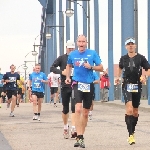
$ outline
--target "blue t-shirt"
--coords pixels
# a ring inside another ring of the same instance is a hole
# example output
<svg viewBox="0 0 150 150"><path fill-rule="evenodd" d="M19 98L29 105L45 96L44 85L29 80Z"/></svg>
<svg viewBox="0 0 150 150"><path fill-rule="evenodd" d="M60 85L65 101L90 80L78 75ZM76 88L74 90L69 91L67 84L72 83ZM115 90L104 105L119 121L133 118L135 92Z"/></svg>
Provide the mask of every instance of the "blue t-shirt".
<svg viewBox="0 0 150 150"><path fill-rule="evenodd" d="M4 74L3 78L4 80L8 80L10 81L6 83L6 90L17 90L17 80L20 80L20 75L17 73L12 74L11 72L6 72L6 74Z"/></svg>
<svg viewBox="0 0 150 150"><path fill-rule="evenodd" d="M46 74L42 72L36 73L37 72L32 72L34 73L30 74L29 80L33 81L32 82L32 91L39 92L43 92L44 94L44 83L40 81L43 80L47 80Z"/></svg>
<svg viewBox="0 0 150 150"><path fill-rule="evenodd" d="M68 62L66 63L73 65L74 67L74 72L73 77L72 79L79 82L88 83L92 83L94 80L93 70L85 68L84 66L84 62L88 62L91 66L94 66L95 63L96 66L101 64L101 60L99 56L96 52L95 50L86 49L86 51L82 52L80 52L77 50L72 51L69 55L68 58Z"/></svg>
<svg viewBox="0 0 150 150"><path fill-rule="evenodd" d="M3 80L3 74L0 74L0 87L3 87L2 78Z"/></svg>

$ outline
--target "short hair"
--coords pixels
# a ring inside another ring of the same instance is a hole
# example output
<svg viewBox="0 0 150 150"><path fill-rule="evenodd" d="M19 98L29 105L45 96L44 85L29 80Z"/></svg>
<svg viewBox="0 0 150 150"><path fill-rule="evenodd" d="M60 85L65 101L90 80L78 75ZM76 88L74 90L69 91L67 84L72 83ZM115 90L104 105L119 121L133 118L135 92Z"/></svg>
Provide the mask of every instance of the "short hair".
<svg viewBox="0 0 150 150"><path fill-rule="evenodd" d="M35 67L38 66L42 66L39 64L35 64ZM34 68L34 69L35 69L35 68Z"/></svg>
<svg viewBox="0 0 150 150"><path fill-rule="evenodd" d="M13 66L16 68L14 64L13 64L9 67L11 68Z"/></svg>
<svg viewBox="0 0 150 150"><path fill-rule="evenodd" d="M87 42L87 37L83 34L81 34L77 36L77 40L78 42L78 38L82 36L84 36Z"/></svg>

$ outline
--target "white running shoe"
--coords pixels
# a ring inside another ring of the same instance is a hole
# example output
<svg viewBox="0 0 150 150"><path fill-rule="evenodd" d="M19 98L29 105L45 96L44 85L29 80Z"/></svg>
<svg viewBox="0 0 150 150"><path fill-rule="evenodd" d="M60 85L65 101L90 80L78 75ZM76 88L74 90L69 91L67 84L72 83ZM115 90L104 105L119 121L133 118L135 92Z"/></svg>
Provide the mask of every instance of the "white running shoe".
<svg viewBox="0 0 150 150"><path fill-rule="evenodd" d="M54 107L57 107L56 103L55 105L54 103Z"/></svg>
<svg viewBox="0 0 150 150"><path fill-rule="evenodd" d="M63 136L64 134L64 139L69 139L69 129L64 129L64 133Z"/></svg>
<svg viewBox="0 0 150 150"><path fill-rule="evenodd" d="M40 121L40 116L38 116L38 121Z"/></svg>
<svg viewBox="0 0 150 150"><path fill-rule="evenodd" d="M14 117L16 116L12 113L10 113L10 117Z"/></svg>
<svg viewBox="0 0 150 150"><path fill-rule="evenodd" d="M33 120L37 120L38 118L37 114L36 116L35 114L33 117Z"/></svg>
<svg viewBox="0 0 150 150"><path fill-rule="evenodd" d="M89 120L92 120L92 114L89 114Z"/></svg>

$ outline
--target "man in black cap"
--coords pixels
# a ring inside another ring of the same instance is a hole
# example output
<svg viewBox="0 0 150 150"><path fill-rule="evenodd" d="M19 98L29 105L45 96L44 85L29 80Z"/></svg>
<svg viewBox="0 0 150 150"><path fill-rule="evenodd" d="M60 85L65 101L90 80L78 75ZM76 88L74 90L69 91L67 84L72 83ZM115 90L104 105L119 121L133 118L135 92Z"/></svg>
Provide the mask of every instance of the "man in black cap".
<svg viewBox="0 0 150 150"><path fill-rule="evenodd" d="M138 110L138 109L140 102L142 87L142 80L140 80L140 78L142 74L142 67L146 71L148 76L150 76L150 65L147 60L144 56L136 52L136 48L135 39L133 38L127 38L125 42L125 46L127 50L127 54L123 56L121 56L119 63L119 70L118 68L116 83L120 82L119 81L119 76L120 78L123 71L123 80L122 89L125 102L126 109L125 120L129 134L128 142L130 145L135 144L134 134L135 130L135 127L137 123L139 115Z"/></svg>

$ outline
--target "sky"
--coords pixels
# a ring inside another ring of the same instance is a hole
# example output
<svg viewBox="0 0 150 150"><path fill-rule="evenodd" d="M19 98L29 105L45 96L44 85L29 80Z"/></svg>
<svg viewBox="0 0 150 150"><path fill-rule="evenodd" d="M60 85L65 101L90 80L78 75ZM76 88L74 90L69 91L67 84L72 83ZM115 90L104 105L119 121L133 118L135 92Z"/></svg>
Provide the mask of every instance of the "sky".
<svg viewBox="0 0 150 150"><path fill-rule="evenodd" d="M33 51L33 44L39 44L40 40L38 35L40 34L41 20L42 7L38 0L0 0L0 15L1 19L0 28L0 50L1 54L0 63L1 72L4 73L10 70L9 67L11 64L15 64L17 69L23 73L23 69L21 65L23 65L25 60L29 61L33 61L36 59L32 55L31 51ZM105 70L108 65L108 60L107 56L108 46L108 5L107 7L108 1L106 0L99 0L99 17L100 29L99 33L100 37L99 41L100 45L99 54L102 60L103 65ZM139 25L139 42L138 40L139 53L141 53L147 57L147 0L138 0L138 10L139 10L138 14L139 18L138 17ZM121 0L113 0L114 4L114 22L113 20L114 30L113 28L114 36L113 34L114 40L113 46L114 54L114 63L117 64L121 55ZM94 12L93 1L91 0L90 7L91 5L91 17L90 15L91 21L91 49L95 49L94 44ZM73 33L74 28L73 25L73 17L71 17L70 20L71 31L70 32L71 40L75 40ZM78 5L78 20L82 20L82 15L83 11L82 7ZM82 22L78 21L79 29L78 34L82 34L83 32L82 26ZM27 64L28 68L27 72L31 72L34 64L33 62ZM63 10L65 11L67 6L63 2ZM57 6L59 1L60 0L56 0ZM59 40L59 33L57 33L58 37ZM57 19L57 26L59 23ZM73 9L73 3L72 6ZM58 46L59 49L59 43ZM81 3L83 2L78 2ZM58 11L58 6L57 9Z"/></svg>

